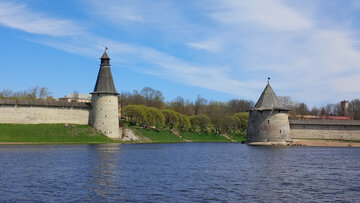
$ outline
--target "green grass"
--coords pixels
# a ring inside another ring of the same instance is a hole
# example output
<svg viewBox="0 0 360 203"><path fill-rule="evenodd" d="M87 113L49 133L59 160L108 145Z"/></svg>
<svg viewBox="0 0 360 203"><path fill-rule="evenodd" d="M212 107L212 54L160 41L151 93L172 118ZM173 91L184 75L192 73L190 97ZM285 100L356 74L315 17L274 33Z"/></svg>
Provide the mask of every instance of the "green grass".
<svg viewBox="0 0 360 203"><path fill-rule="evenodd" d="M79 144L102 143L118 143L122 141L115 141L96 131L91 127L87 125L71 125L68 127L63 124L0 124L0 142L27 143L43 143L66 144ZM156 143L169 143L192 142L228 142L232 141L225 137L210 133L186 132L180 132L181 138L168 130L143 129L138 127L129 127L128 128L132 129L136 135L137 135L142 139L131 143L145 143L149 142ZM232 139L240 142L246 139L243 136L230 135Z"/></svg>
<svg viewBox="0 0 360 203"><path fill-rule="evenodd" d="M141 129L135 129L135 133L138 135L143 136L148 138L153 142L184 142L184 140L174 134L170 131L164 130L146 129Z"/></svg>
<svg viewBox="0 0 360 203"><path fill-rule="evenodd" d="M114 141L102 134L97 132L89 126L85 125L72 125L69 127L67 127L63 124L0 124L0 142L19 142L42 143L105 143L114 142Z"/></svg>
<svg viewBox="0 0 360 203"><path fill-rule="evenodd" d="M234 140L238 142L246 141L246 137L241 134L230 134L229 137L230 137Z"/></svg>
<svg viewBox="0 0 360 203"><path fill-rule="evenodd" d="M226 138L227 137L220 136L216 134L212 133L205 133L187 132L184 132L180 133L183 139L189 140L195 142L230 142L232 141Z"/></svg>

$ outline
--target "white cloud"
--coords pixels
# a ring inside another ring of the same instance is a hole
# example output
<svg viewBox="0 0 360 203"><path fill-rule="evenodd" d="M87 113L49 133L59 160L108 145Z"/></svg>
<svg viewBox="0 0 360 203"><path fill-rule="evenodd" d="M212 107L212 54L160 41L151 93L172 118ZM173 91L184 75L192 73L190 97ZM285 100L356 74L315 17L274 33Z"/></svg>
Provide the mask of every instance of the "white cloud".
<svg viewBox="0 0 360 203"><path fill-rule="evenodd" d="M74 23L68 20L61 20L47 17L38 13L34 12L29 9L23 4L18 4L10 2L0 2L0 25L21 30L27 32L35 34L40 34L54 36L68 36L76 34L81 31Z"/></svg>
<svg viewBox="0 0 360 203"><path fill-rule="evenodd" d="M222 50L222 43L221 45L222 40L218 40L213 38L214 39L209 39L197 42L188 43L188 45L194 48L195 48L211 52L218 52Z"/></svg>
<svg viewBox="0 0 360 203"><path fill-rule="evenodd" d="M215 3L215 6L211 8L213 9L212 17L216 20L222 23L229 24L243 24L241 23L253 24L254 22L255 25L280 31L288 31L304 29L308 29L312 27L312 22L307 19L294 9L291 8L284 3L284 1L278 0L274 0L270 1L266 0L253 0L249 1L229 0L225 0L223 1L219 1L219 3Z"/></svg>
<svg viewBox="0 0 360 203"><path fill-rule="evenodd" d="M271 76L273 86L278 95L288 95L301 102L306 102L311 105L318 104L322 102L356 98L360 93L358 89L360 85L360 52L358 48L359 43L356 39L351 28L339 30L327 18L323 16L326 12L306 14L296 8L289 5L289 1L277 0L270 1L264 0L241 1L237 0L211 1L205 0L197 7L193 5L191 12L196 11L196 16L202 19L194 18L187 20L185 11L166 1L160 1L156 3L148 1L114 1L101 2L93 0L90 4L91 9L90 15L96 15L100 20L117 27L117 31L122 28L123 23L127 23L131 26L125 28L140 35L149 33L160 35L175 41L175 49L181 42L184 47L190 47L202 60L173 55L164 51L160 51L149 45L142 39L137 42L136 37L132 40L139 44L126 43L115 38L107 39L88 33L78 32L82 28L77 28L72 21L52 19L30 11L26 6L9 3L0 3L0 24L33 33L54 36L65 36L73 34L74 38L63 38L39 39L38 42L69 52L93 57L97 57L105 45L110 47L110 53L115 63L126 63L132 66L138 63L145 64L146 69L139 69L139 71L191 85L224 92L245 98L256 100L259 96L266 82L266 77ZM169 50L173 44L169 43L165 45ZM212 58L220 58L216 61L212 62ZM321 18L321 26L317 23Z"/></svg>

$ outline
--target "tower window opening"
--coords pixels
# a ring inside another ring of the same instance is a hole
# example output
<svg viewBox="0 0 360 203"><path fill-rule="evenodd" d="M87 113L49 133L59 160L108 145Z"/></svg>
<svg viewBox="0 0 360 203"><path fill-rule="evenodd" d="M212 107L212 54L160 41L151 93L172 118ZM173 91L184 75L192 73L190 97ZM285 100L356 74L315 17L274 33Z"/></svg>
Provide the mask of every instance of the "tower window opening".
<svg viewBox="0 0 360 203"><path fill-rule="evenodd" d="M270 123L269 120L267 120L268 124Z"/></svg>
<svg viewBox="0 0 360 203"><path fill-rule="evenodd" d="M280 129L280 134L282 132Z"/></svg>

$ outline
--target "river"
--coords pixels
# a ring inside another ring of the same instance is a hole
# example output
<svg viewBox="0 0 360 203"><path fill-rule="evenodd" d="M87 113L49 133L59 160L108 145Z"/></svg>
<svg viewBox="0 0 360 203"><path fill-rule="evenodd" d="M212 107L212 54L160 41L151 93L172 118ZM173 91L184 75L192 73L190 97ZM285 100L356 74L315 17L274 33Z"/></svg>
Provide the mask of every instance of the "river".
<svg viewBox="0 0 360 203"><path fill-rule="evenodd" d="M88 145L0 145L0 202L26 201L63 202L198 202L215 202L219 201L230 202L309 202L342 201L355 202L360 201L360 148L300 147L254 147L237 143L182 143L178 144L110 144Z"/></svg>

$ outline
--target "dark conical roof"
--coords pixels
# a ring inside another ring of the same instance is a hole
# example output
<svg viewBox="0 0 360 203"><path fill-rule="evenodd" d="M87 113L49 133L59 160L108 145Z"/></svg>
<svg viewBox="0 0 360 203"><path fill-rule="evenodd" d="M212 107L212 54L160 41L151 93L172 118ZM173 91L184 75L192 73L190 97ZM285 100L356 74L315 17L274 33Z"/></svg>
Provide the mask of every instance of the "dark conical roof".
<svg viewBox="0 0 360 203"><path fill-rule="evenodd" d="M101 58L102 59L110 59L106 51L108 49L105 49L104 53Z"/></svg>
<svg viewBox="0 0 360 203"><path fill-rule="evenodd" d="M114 94L118 95L117 94L113 80L112 74L109 61L110 59L107 54L105 49L105 51L101 59L107 59L108 59L105 64L103 61L103 60L102 61L95 86L94 90L91 94L101 93Z"/></svg>
<svg viewBox="0 0 360 203"><path fill-rule="evenodd" d="M261 95L254 108L256 110L265 110L280 109L287 110L281 103L279 99L273 90L270 84L268 83Z"/></svg>

